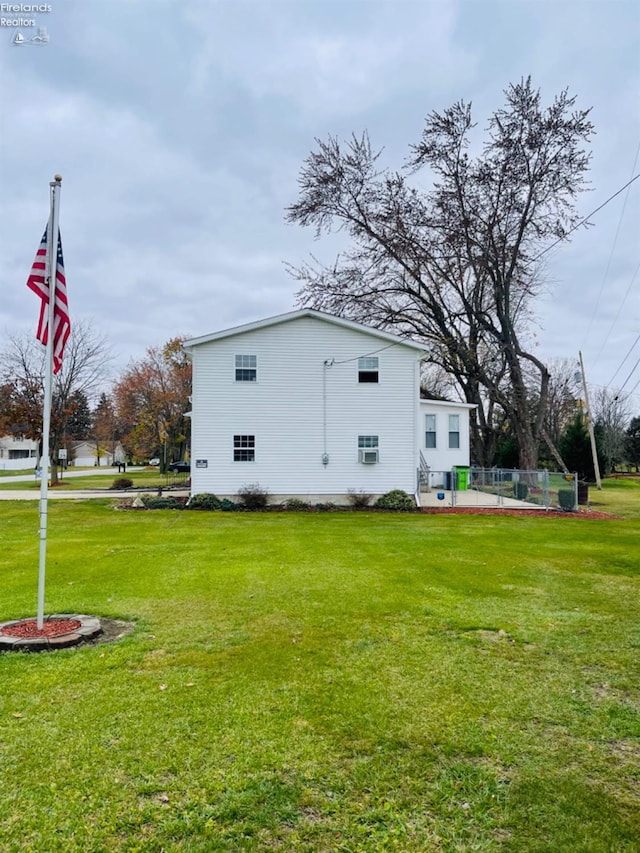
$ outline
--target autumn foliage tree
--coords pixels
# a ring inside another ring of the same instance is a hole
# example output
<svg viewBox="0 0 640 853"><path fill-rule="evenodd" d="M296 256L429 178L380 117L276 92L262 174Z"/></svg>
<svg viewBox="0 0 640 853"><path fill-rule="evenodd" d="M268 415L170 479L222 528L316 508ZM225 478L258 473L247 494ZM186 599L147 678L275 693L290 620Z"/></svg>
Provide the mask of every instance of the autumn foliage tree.
<svg viewBox="0 0 640 853"><path fill-rule="evenodd" d="M103 450L108 450L115 459L116 444L120 437L121 432L112 396L103 391L92 414L90 435L95 443L97 459L101 455Z"/></svg>
<svg viewBox="0 0 640 853"><path fill-rule="evenodd" d="M192 374L191 363L182 349L182 338L174 338L160 348L149 348L141 361L132 363L115 384L113 392L116 413L122 428L122 442L129 456L136 458L147 458L158 456L161 461L161 470L165 471L168 463L183 458L190 433L190 419L184 415L190 409L191 379Z"/></svg>
<svg viewBox="0 0 640 853"><path fill-rule="evenodd" d="M421 139L412 147L409 160L401 172L382 168L366 134L342 144L335 138L317 142L317 149L307 158L299 176L299 200L287 209L288 221L314 228L317 236L335 229L346 232L351 246L329 267L315 262L291 269L303 286L298 295L299 303L422 340L427 346L431 363L442 367L454 378L460 397L478 406L473 438L473 457L483 465L491 464L497 432L504 421L510 424L518 444L520 468L535 468L548 403L549 371L533 350L529 337L534 300L540 285L540 255L555 242L565 240L580 220L574 202L584 187L590 155L583 150L593 131L587 111L575 110L575 99L563 90L546 109L529 78L507 88L505 106L491 114L483 147L477 146L470 104L461 102L427 117ZM431 184L421 187L421 177Z"/></svg>

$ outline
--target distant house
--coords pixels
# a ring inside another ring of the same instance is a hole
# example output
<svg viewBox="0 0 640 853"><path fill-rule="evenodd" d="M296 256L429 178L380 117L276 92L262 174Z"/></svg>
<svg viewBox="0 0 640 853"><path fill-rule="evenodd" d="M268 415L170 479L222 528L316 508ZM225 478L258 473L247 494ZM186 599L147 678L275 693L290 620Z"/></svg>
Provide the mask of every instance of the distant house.
<svg viewBox="0 0 640 853"><path fill-rule="evenodd" d="M98 449L95 441L83 440L85 441L73 441L67 443L68 455L68 464L76 467L105 466L111 466L125 460L125 454L124 450L119 442L117 443L114 451L109 451L100 446L99 457L98 454Z"/></svg>
<svg viewBox="0 0 640 853"><path fill-rule="evenodd" d="M35 466L38 453L38 442L34 440L26 438L20 435L8 435L0 437L0 469L5 470L18 470Z"/></svg>
<svg viewBox="0 0 640 853"><path fill-rule="evenodd" d="M242 486L258 483L276 499L297 495L320 501L343 497L351 490L379 495L396 488L417 495L419 467L450 471L454 465L469 465L469 405L419 399L420 363L425 354L422 344L308 308L188 340L183 345L193 362L191 474L191 492L234 496Z"/></svg>

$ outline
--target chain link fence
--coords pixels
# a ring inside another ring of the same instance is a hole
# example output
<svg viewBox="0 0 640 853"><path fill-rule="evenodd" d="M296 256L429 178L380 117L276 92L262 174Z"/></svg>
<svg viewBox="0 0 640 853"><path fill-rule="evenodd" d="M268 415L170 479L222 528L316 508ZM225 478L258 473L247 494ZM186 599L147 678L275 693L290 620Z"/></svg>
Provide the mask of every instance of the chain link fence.
<svg viewBox="0 0 640 853"><path fill-rule="evenodd" d="M576 512L579 503L587 503L585 484L580 484L576 475L542 470L487 469L471 467L458 467L448 471L433 471L423 472L420 478L420 497L422 506L475 506L480 507L558 509Z"/></svg>

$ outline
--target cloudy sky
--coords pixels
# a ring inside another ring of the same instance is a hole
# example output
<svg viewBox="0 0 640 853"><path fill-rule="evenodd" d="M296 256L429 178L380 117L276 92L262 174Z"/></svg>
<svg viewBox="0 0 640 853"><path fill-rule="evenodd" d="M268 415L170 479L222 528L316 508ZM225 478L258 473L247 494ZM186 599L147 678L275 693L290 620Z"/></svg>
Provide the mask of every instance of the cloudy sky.
<svg viewBox="0 0 640 853"><path fill-rule="evenodd" d="M1 12L4 18L35 19L36 26L0 26L0 347L7 334L34 329L38 305L24 284L48 214L48 183L56 171L62 173L61 224L72 317L89 319L102 329L114 349L114 371L175 335L196 336L294 309L297 286L284 267L315 256L329 261L337 244L284 221L284 208L296 200L299 169L318 138L368 130L375 147L384 147L384 164L398 169L421 133L425 115L462 99L472 101L479 127L502 102L505 87L529 74L547 104L564 87L577 96L578 108L590 108L597 133L592 144L591 191L580 198L580 211L587 216L640 172L640 4L633 0L212 0L50 0L50 12ZM640 183L639 179L592 217L593 227L545 255L545 293L538 303L538 352L546 359L583 355L590 384L635 390L634 408L640 410L640 326ZM17 30L29 38L45 26L49 43L13 45Z"/></svg>

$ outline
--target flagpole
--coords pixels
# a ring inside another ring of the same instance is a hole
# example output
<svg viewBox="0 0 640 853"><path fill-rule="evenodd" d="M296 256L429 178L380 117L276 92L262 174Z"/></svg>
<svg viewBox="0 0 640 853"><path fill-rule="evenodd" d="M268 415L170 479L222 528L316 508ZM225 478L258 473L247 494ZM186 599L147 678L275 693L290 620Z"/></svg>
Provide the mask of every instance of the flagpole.
<svg viewBox="0 0 640 853"><path fill-rule="evenodd" d="M45 360L45 371L42 442L40 505L40 534L37 617L37 630L43 629L47 540L48 502L48 485L50 461L49 439L50 431L52 400L54 325L56 294L56 276L59 224L59 197L62 177L56 174L50 184L50 212L47 237L46 278L49 291L47 337Z"/></svg>

